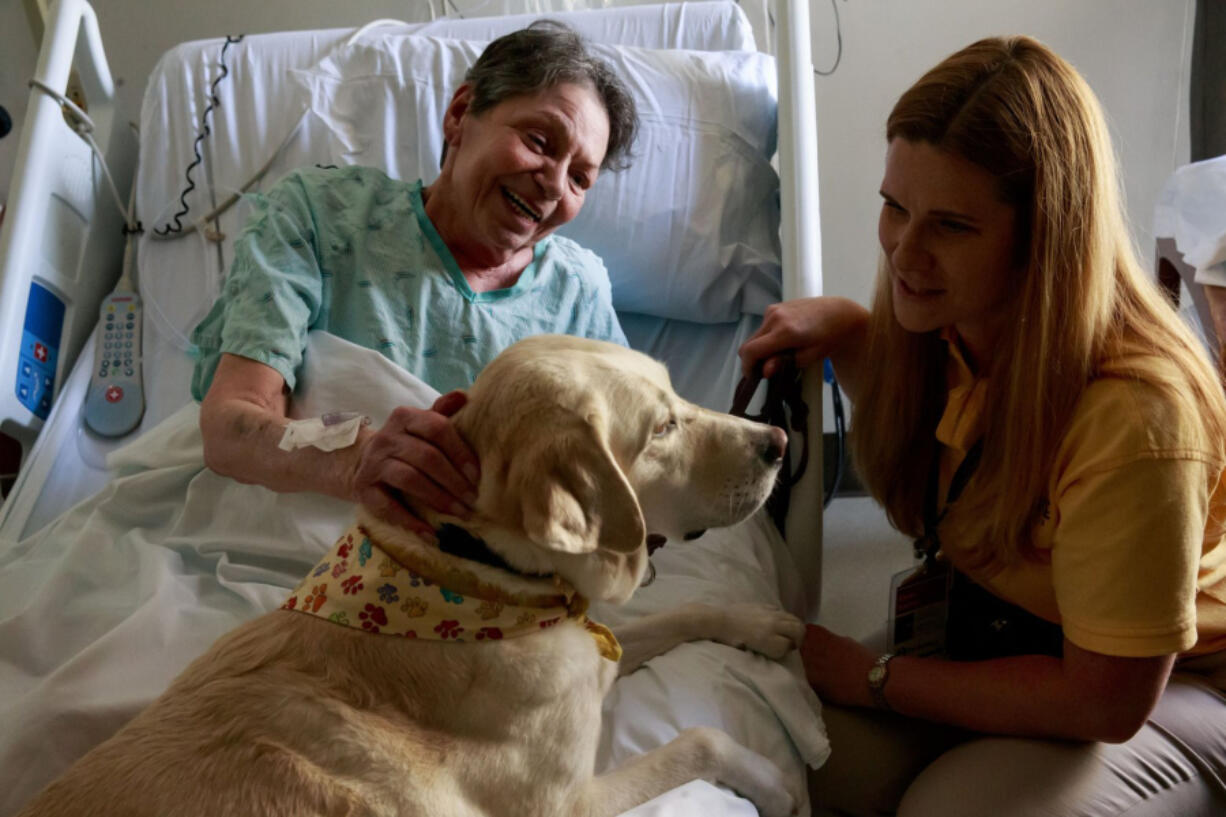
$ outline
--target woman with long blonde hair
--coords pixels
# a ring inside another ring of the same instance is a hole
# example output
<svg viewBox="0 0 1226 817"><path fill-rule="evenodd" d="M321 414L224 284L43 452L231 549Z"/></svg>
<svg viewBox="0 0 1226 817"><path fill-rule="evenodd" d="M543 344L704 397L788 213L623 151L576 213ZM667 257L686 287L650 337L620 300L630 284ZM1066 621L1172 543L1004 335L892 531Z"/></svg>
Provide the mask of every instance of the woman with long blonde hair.
<svg viewBox="0 0 1226 817"><path fill-rule="evenodd" d="M915 537L925 560L913 579L941 589L927 612L947 610L948 625L917 634L894 622L899 655L883 654L811 624L802 651L809 679L823 700L834 754L810 782L815 802L841 813L928 815L1226 814L1226 481L1226 396L1203 346L1170 306L1136 258L1126 225L1110 136L1094 92L1068 63L1031 38L1011 37L981 40L943 60L901 96L889 117L878 236L883 250L871 312L845 298L821 297L777 304L740 352L746 369L762 363L768 375L786 353L805 365L829 356L854 407L852 448L859 476L899 530Z"/></svg>

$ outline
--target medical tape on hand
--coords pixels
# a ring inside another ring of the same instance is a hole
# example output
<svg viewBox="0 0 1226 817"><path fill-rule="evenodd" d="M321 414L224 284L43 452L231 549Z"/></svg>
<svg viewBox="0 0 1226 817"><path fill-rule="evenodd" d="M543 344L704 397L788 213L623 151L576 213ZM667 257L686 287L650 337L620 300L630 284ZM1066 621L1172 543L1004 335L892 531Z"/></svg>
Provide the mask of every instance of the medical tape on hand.
<svg viewBox="0 0 1226 817"><path fill-rule="evenodd" d="M370 418L356 412L329 412L318 417L288 422L278 446L282 450L289 451L310 446L325 451L332 451L353 445L361 427L371 422Z"/></svg>

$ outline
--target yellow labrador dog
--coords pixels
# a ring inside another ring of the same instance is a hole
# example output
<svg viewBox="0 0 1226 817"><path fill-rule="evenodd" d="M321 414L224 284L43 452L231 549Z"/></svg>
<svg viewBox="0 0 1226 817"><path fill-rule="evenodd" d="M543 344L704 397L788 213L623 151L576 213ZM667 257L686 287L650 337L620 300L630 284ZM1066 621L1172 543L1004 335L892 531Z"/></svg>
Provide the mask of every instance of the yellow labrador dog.
<svg viewBox="0 0 1226 817"><path fill-rule="evenodd" d="M694 778L723 783L753 801L768 817L793 813L798 798L776 766L716 729L694 729L604 775L594 773L603 697L617 674L621 641L623 673L684 640L712 639L779 657L802 639L799 619L758 605L723 611L696 605L640 620L613 635L584 615L587 599L625 601L645 577L648 533L676 537L738 522L757 510L771 489L786 443L781 430L697 408L674 395L664 366L615 344L543 335L511 346L480 374L455 422L483 464L476 512L470 520L431 517L442 533L437 547L363 513L281 608L233 630L186 669L157 701L26 805L23 815L464 815L555 817L615 815Z"/></svg>

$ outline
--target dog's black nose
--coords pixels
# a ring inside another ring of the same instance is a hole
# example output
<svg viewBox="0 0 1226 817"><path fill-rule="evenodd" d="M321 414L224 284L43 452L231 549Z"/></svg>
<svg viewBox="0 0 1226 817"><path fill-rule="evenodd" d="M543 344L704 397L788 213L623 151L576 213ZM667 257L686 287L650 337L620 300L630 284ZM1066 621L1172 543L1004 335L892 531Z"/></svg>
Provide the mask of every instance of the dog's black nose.
<svg viewBox="0 0 1226 817"><path fill-rule="evenodd" d="M787 435L783 430L776 426L770 427L770 434L762 451L763 459L769 464L773 464L781 460L786 450L787 442Z"/></svg>

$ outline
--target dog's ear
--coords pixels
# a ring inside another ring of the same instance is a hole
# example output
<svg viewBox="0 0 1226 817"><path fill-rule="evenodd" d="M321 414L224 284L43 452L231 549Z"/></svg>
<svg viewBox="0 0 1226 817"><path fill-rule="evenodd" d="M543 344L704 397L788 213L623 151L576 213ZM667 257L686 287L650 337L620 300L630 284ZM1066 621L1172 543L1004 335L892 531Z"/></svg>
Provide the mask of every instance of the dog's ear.
<svg viewBox="0 0 1226 817"><path fill-rule="evenodd" d="M625 475L612 454L598 415L569 414L555 423L541 422L536 438L518 450L509 475L509 487L521 500L524 531L539 546L552 550L575 554L603 549L624 553L633 552L645 542L646 529L640 506Z"/></svg>

